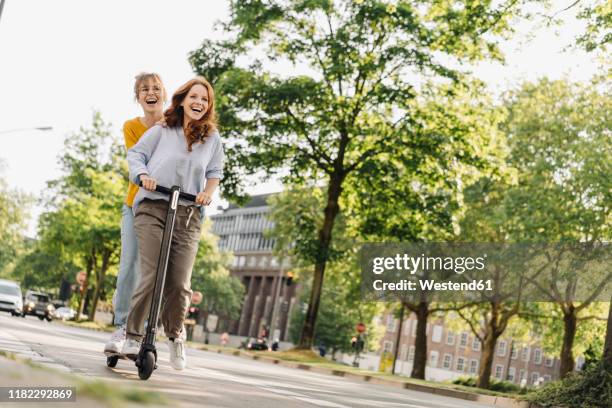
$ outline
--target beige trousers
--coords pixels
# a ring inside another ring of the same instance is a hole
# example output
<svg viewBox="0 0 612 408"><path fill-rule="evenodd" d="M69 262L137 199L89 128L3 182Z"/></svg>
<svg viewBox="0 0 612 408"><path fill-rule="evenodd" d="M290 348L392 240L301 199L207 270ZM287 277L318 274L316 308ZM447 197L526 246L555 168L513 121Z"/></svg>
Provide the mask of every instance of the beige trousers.
<svg viewBox="0 0 612 408"><path fill-rule="evenodd" d="M175 338L180 336L187 309L190 303L192 293L191 288L191 278L192 270L198 248L201 229L201 215L199 209L195 207L178 206L170 252L163 295L163 307L161 313L161 317L165 332L168 337ZM127 336L140 341L144 335L144 321L148 318L156 277L157 266L167 211L168 202L163 200L151 200L145 199L138 205L135 216L135 229L137 237L140 268L140 278L137 286L133 293L127 320Z"/></svg>

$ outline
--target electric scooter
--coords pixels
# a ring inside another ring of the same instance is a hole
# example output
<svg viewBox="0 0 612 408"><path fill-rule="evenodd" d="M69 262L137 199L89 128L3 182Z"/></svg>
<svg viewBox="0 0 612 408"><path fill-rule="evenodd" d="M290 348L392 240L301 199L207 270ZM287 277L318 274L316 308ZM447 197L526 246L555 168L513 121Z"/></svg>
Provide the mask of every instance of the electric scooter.
<svg viewBox="0 0 612 408"><path fill-rule="evenodd" d="M181 192L180 187L176 186L169 188L161 186L157 186L155 191L170 195L169 202L157 266L156 277L151 304L148 317L148 322L145 335L138 354L135 359L135 364L138 368L139 377L144 380L148 379L152 374L153 370L157 368L157 351L155 345L157 330L157 325L162 299L170 251L170 247L173 233L179 198L189 201L195 202L197 196L187 193ZM112 353L106 353L107 357L107 366L112 368L116 366L119 359L123 359L128 358L122 354Z"/></svg>

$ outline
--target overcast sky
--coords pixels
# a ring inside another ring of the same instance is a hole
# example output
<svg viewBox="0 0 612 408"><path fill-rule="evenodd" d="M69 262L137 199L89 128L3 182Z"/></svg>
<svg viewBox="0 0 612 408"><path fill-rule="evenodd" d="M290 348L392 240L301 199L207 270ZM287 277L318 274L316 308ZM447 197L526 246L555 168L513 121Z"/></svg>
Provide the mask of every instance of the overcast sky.
<svg viewBox="0 0 612 408"><path fill-rule="evenodd" d="M213 30L214 21L228 18L228 2L188 0L173 1L143 0L6 0L0 23L0 158L5 164L3 175L10 185L38 196L48 180L58 176L57 159L66 135L90 124L93 110L100 110L106 122L111 122L118 135L124 120L140 115L139 107L133 100L132 88L134 75L141 71L155 71L160 73L170 94L193 75L186 56L204 41L220 38L221 34ZM583 29L583 24L575 19L575 11L564 13L564 24L560 27L539 29L529 42L525 34L532 29L528 24L518 27L521 34L503 46L508 65L485 63L475 68L475 73L497 92L526 79L535 79L544 75L555 79L566 75L576 80L588 80L595 72L597 66L592 57L582 52L562 50ZM278 190L279 184L271 182L254 186L248 191L257 194ZM34 211L28 234L34 237L37 218L41 209L37 207ZM52 131L5 131L51 125ZM560 10L571 1L558 1ZM286 67L287 76L292 73L291 67ZM222 203L216 198L213 208Z"/></svg>

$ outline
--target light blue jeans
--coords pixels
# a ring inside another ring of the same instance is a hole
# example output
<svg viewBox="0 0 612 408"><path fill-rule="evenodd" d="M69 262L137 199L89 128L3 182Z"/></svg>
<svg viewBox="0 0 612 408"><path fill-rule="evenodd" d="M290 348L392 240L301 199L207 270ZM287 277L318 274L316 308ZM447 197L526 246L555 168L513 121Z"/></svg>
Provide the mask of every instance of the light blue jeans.
<svg viewBox="0 0 612 408"><path fill-rule="evenodd" d="M127 321L127 317L133 292L139 277L138 252L137 240L134 225L134 216L130 207L124 204L122 210L121 235L121 248L120 261L115 293L113 297L114 317L114 323L116 326L125 325Z"/></svg>

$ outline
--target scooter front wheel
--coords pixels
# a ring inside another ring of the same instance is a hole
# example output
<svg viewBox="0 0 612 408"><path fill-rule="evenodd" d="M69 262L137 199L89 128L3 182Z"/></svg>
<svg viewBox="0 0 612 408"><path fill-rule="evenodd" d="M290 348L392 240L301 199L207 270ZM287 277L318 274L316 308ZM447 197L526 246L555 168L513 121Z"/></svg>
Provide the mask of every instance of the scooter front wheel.
<svg viewBox="0 0 612 408"><path fill-rule="evenodd" d="M117 365L119 358L118 356L107 356L107 366L113 368Z"/></svg>
<svg viewBox="0 0 612 408"><path fill-rule="evenodd" d="M151 376L153 371L155 368L155 357L152 351L146 351L142 359L137 365L138 367L138 373L141 380L147 380Z"/></svg>

